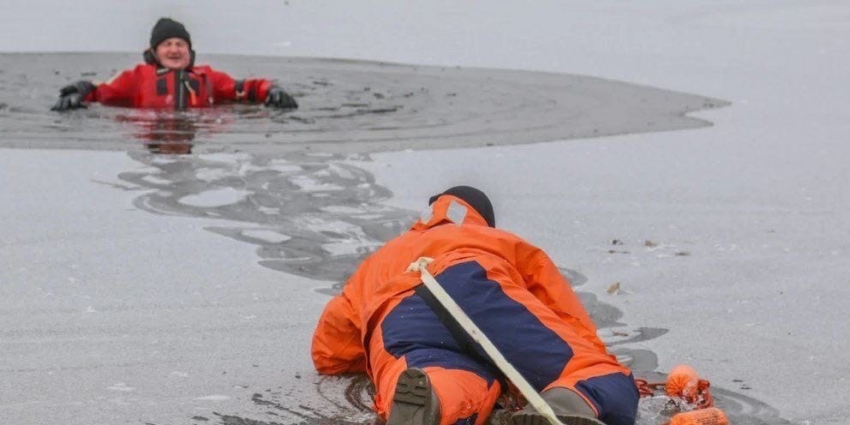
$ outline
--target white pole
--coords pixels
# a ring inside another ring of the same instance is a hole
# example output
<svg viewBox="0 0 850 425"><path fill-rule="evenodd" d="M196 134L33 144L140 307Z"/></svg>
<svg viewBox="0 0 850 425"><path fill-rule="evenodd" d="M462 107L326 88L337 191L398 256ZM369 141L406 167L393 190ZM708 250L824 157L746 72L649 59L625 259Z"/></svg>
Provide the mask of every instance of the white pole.
<svg viewBox="0 0 850 425"><path fill-rule="evenodd" d="M420 271L423 283L475 342L480 344L489 357L494 361L496 365L515 386L532 406L553 425L561 425L553 410L528 382L505 358L490 340L459 306L426 269L433 259L422 257L408 267L408 271Z"/></svg>

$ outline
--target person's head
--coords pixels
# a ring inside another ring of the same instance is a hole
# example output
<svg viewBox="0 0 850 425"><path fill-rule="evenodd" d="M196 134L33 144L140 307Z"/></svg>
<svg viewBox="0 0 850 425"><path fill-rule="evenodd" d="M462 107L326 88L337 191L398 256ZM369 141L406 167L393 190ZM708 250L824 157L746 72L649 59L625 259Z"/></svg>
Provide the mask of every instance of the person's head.
<svg viewBox="0 0 850 425"><path fill-rule="evenodd" d="M164 68L179 70L188 68L192 65L194 57L190 35L183 24L169 18L162 18L157 21L152 30L150 41L150 50L153 54L153 58Z"/></svg>
<svg viewBox="0 0 850 425"><path fill-rule="evenodd" d="M432 196L429 200L429 205L433 204L440 196L447 195L454 196L464 201L476 211L480 215L485 219L489 227L495 227L495 217L493 207L488 197L481 191L475 188L468 186L455 186L439 194Z"/></svg>

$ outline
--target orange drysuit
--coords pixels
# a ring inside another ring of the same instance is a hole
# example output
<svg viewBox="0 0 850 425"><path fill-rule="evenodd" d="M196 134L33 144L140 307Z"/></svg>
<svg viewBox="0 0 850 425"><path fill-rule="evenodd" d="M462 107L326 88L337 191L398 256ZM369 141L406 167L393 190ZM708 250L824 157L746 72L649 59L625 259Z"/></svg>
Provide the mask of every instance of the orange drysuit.
<svg viewBox="0 0 850 425"><path fill-rule="evenodd" d="M324 375L367 371L376 386L375 408L380 417L387 418L398 378L405 369L417 366L425 371L440 402L441 424L484 423L503 388L503 378L478 346L473 352L463 348L414 289L421 284L419 272L405 272L409 265L421 257L435 258L428 271L538 392L555 386L574 390L593 407L600 419L610 425L634 424L638 396L630 371L609 354L596 334L596 328L574 292L545 253L515 235L488 226L483 217L460 198L443 194L408 232L392 240L364 261L345 286L342 294L332 299L323 312L313 338L312 355L316 369Z"/></svg>

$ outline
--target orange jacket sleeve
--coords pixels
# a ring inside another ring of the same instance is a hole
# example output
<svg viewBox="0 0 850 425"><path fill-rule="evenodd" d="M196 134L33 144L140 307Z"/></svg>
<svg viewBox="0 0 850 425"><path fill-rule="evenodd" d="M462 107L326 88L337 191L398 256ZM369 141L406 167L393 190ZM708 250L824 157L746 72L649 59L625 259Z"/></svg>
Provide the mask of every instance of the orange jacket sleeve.
<svg viewBox="0 0 850 425"><path fill-rule="evenodd" d="M361 329L359 317L348 296L345 292L330 301L323 311L314 334L312 344L312 358L317 371L322 374L331 375L366 371L366 356L361 340Z"/></svg>
<svg viewBox="0 0 850 425"><path fill-rule="evenodd" d="M570 323L577 323L586 329L588 337L598 340L596 336L596 327L588 313L571 287L569 282L565 279L550 258L541 249L525 244L520 249L519 271L523 276L529 291L560 317Z"/></svg>

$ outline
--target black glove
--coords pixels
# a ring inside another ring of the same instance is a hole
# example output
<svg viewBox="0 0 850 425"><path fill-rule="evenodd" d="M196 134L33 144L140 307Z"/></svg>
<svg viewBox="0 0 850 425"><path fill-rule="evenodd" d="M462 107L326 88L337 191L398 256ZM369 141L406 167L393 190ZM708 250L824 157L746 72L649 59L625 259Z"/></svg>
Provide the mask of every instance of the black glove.
<svg viewBox="0 0 850 425"><path fill-rule="evenodd" d="M265 105L267 106L285 109L297 109L298 105L296 101L280 87L276 85L272 85L265 100Z"/></svg>
<svg viewBox="0 0 850 425"><path fill-rule="evenodd" d="M82 80L70 85L63 87L60 91L60 96L58 100L51 110L56 111L63 111L71 109L86 108L86 106L83 101L87 95L93 91L95 87L91 82Z"/></svg>

